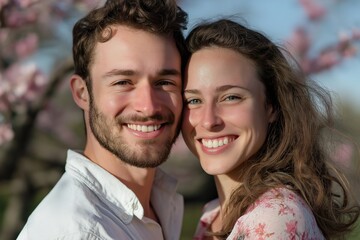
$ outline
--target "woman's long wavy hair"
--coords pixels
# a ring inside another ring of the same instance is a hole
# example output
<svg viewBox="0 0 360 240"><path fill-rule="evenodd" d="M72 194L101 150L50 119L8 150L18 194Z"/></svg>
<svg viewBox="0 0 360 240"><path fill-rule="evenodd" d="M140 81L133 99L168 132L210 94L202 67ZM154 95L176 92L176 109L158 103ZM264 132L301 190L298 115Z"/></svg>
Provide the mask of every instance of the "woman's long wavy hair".
<svg viewBox="0 0 360 240"><path fill-rule="evenodd" d="M342 238L353 226L359 215L359 207L350 205L348 188L347 183L342 175L329 163L325 148L323 129L330 129L333 123L332 104L330 95L322 88L306 77L301 71L293 58L283 49L275 44L262 34L227 19L222 19L211 23L204 23L194 28L189 34L186 40L191 55L202 48L220 47L234 50L255 63L259 78L265 86L267 103L271 104L277 115L277 119L269 125L267 139L258 153L251 159L244 162L239 173L239 178L243 184L238 186L233 192L223 215L223 225L221 231L213 234L224 239L231 231L238 218L243 215L251 204L269 189L277 187L287 187L301 196L312 210L318 225L326 238ZM340 194L334 194L335 184L340 190Z"/></svg>

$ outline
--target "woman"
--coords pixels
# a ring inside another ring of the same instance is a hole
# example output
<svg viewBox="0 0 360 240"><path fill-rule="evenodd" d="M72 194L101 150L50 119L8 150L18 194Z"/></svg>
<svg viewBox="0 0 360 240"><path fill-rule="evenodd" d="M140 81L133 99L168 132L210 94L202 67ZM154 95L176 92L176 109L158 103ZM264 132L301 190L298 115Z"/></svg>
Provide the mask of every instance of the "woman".
<svg viewBox="0 0 360 240"><path fill-rule="evenodd" d="M305 77L290 58L286 58L283 51L262 34L229 20L225 19L197 26L188 36L187 41L191 56L189 60L184 88L185 105L182 132L185 141L192 152L199 158L202 168L209 174L214 175L219 198L206 205L194 239L319 239L341 237L349 231L359 216L359 207L350 207L345 184L340 174L331 169L324 149L324 130L331 122L331 108L329 95ZM340 192L334 193L334 184L338 185Z"/></svg>

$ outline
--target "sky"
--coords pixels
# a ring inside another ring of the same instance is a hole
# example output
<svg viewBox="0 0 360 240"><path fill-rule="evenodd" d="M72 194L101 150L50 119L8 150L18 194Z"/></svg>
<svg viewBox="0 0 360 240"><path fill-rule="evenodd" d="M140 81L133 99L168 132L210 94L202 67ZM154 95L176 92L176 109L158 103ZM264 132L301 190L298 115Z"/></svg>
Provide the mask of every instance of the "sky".
<svg viewBox="0 0 360 240"><path fill-rule="evenodd" d="M283 43L285 39L289 38L292 32L296 26L303 25L307 26L311 31L313 39L313 45L311 51L314 54L325 46L337 42L340 32L349 32L353 28L360 28L360 1L356 0L314 0L327 8L327 13L321 21L312 24L307 18L304 10L300 5L298 0L234 0L182 0L180 4L183 9L189 14L189 30L202 19L217 18L222 16L235 15L245 22L247 26L254 28L264 33L276 43ZM333 93L335 100L351 102L356 106L360 106L360 41L356 46L358 50L356 56L346 60L332 69L312 76L310 76Z"/></svg>
<svg viewBox="0 0 360 240"><path fill-rule="evenodd" d="M360 29L360 0L312 0L326 7L327 13L324 18L319 21L314 23L309 21L304 10L297 0L201 0L181 0L180 5L189 15L189 20L188 29L185 33L185 36L193 26L205 19L234 15L248 26L258 30L266 35L276 43L283 44L285 40L289 38L296 26L305 26L310 32L312 37L313 43L310 54L315 54L328 45L335 44L338 40L340 32L349 32L354 28ZM356 44L357 50L357 55L343 62L332 69L312 76L311 77L333 93L335 101L343 101L348 102L360 110L360 65L360 40ZM57 59L62 59L70 53L72 40L71 29L79 17L76 13L72 18L58 22L54 32L57 38L55 41L47 43L46 47L44 47L30 60L39 62L42 69L45 73L54 67Z"/></svg>

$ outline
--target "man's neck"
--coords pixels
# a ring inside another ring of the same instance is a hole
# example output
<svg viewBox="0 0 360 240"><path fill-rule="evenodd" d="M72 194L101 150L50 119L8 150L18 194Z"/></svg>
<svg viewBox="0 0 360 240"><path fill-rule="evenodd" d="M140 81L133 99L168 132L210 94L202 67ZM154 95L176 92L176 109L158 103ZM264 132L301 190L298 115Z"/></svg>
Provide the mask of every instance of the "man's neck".
<svg viewBox="0 0 360 240"><path fill-rule="evenodd" d="M93 148L86 147L84 151L84 155L92 161L107 171L118 179L131 190L133 191L139 200L144 209L144 215L156 221L156 215L152 208L150 203L151 193L156 170L155 168L141 168L135 167L125 163L119 159L114 155L105 149L97 148L99 150L94 152Z"/></svg>

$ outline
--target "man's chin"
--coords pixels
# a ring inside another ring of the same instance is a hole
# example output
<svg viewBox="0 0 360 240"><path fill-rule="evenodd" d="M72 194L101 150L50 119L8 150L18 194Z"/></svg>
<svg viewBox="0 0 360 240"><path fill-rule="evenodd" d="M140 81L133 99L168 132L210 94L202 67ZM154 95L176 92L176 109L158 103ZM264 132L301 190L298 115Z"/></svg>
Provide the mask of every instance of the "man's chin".
<svg viewBox="0 0 360 240"><path fill-rule="evenodd" d="M163 151L159 151L160 146L155 147L157 148L151 148L147 147L146 149L136 148L138 149L133 149L132 154L129 150L126 152L120 152L114 153L119 159L125 163L135 167L144 168L153 168L157 167L167 160L168 157L170 152L170 149L166 148L166 146L162 145L162 150Z"/></svg>
<svg viewBox="0 0 360 240"><path fill-rule="evenodd" d="M155 168L159 166L164 162L166 161L166 159L159 161L159 159L156 159L156 161L142 161L138 160L138 161L133 160L129 161L123 161L126 163L134 167L141 168Z"/></svg>

